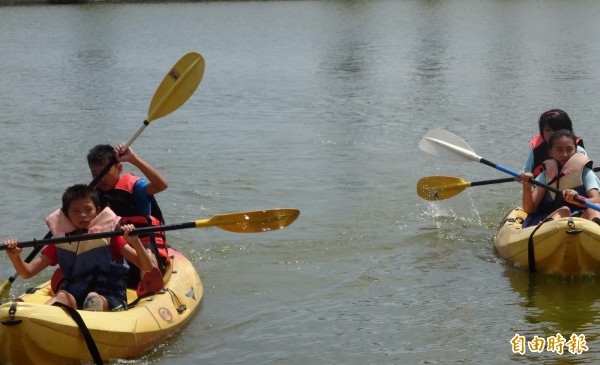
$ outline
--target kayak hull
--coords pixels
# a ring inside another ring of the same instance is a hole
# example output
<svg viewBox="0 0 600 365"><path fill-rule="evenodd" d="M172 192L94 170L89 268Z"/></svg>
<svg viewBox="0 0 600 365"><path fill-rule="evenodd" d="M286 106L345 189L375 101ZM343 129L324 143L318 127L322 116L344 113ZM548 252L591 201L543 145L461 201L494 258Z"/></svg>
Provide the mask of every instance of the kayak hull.
<svg viewBox="0 0 600 365"><path fill-rule="evenodd" d="M533 260L536 270L559 274L572 275L600 272L600 225L586 219L576 217L564 218L543 223L539 226L534 226L522 228L522 223L528 215L518 206L507 214L494 236L494 246L500 256L520 267L529 268L529 261ZM529 251L533 246L533 252Z"/></svg>
<svg viewBox="0 0 600 365"><path fill-rule="evenodd" d="M159 344L171 335L179 331L192 317L199 308L203 292L202 284L199 276L190 261L177 251L170 249L172 262L165 276L165 289L156 294L143 298L134 306L125 311L103 312L78 311L89 331L103 360L132 358L137 356ZM51 297L49 281L37 287L34 293L24 294L12 302L5 303L0 306L0 364L80 364L81 360L93 360L81 330L73 319L64 309L43 304ZM133 301L136 297L133 291L128 292L128 302Z"/></svg>

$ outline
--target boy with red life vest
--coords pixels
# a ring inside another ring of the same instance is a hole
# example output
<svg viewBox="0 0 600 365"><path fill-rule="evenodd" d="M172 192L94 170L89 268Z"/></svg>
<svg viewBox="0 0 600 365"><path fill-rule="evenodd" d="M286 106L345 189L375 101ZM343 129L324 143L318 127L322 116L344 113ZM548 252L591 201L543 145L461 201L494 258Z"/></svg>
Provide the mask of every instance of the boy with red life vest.
<svg viewBox="0 0 600 365"><path fill-rule="evenodd" d="M122 217L122 223L131 223L137 228L164 225L164 220L159 207L155 200L154 195L168 188L168 181L149 164L131 150L120 143L115 149L109 145L98 145L91 149L87 156L88 164L93 177L97 176L107 163L116 158L116 162L99 182L97 186L102 201L108 205L115 213ZM169 263L169 259L164 231L140 235L140 239L151 255L153 266L163 274ZM139 287L142 277L135 267L130 270L128 282L128 288L136 288L143 293L143 288ZM123 162L129 162L140 170L147 179L137 177L130 173L123 174Z"/></svg>
<svg viewBox="0 0 600 365"><path fill-rule="evenodd" d="M62 207L47 217L46 221L54 237L73 236L73 242L47 245L40 256L28 263L24 262L20 256L21 250L16 239L6 240L7 252L17 271L24 278L30 278L48 266L59 265L63 278L56 284L54 295L46 304L61 303L76 309L100 311L127 309L126 279L130 262L144 272L152 269L150 258L138 237L130 234L134 227L130 224L119 227L124 231L124 236L83 241L77 241L76 236L80 234L112 231L119 226L119 218L109 207L102 209L97 191L85 185L73 185L66 190L62 198Z"/></svg>
<svg viewBox="0 0 600 365"><path fill-rule="evenodd" d="M536 177L542 170L542 163L549 158L548 149L548 141L553 132L562 129L566 129L573 132L572 122L567 113L560 109L552 109L543 113L538 120L540 133L533 138L529 142L531 150L529 151L528 158L524 167L523 171L528 172L532 172ZM577 152L581 152L585 154L583 139L577 138Z"/></svg>
<svg viewBox="0 0 600 365"><path fill-rule="evenodd" d="M563 129L553 133L548 140L548 151L551 158L543 162L544 169L535 179L547 185L552 186L562 191L562 195L553 193L542 187L531 184L528 180L534 176L531 172L522 172L520 181L523 185L523 209L528 213L528 217L523 224L524 227L538 223L545 219L558 219L563 217L576 216L592 220L600 224L600 212L574 201L577 196L583 197L596 204L600 203L600 183L591 168L591 162L585 154L577 152L576 143L577 139L571 130Z"/></svg>

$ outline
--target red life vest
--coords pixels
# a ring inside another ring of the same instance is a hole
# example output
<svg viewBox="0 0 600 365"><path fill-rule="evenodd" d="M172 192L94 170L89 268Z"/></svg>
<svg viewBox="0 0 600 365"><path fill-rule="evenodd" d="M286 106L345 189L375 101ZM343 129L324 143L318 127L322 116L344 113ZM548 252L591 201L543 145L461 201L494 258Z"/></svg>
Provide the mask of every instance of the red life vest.
<svg viewBox="0 0 600 365"><path fill-rule="evenodd" d="M137 228L153 226L159 226L163 224L162 215L161 213L158 218L155 215L155 206L160 214L160 210L152 197L152 215L148 216L140 215L139 211L135 204L134 193L134 187L139 178L130 173L126 173L121 176L114 189L109 192L104 192L102 196L113 210L122 217L121 224L132 224ZM163 273L170 262L165 234L164 232L154 232L139 235L140 241L153 252L157 259L159 268ZM131 280L129 287L134 286ZM136 276L133 272L130 277ZM136 270L132 266L132 272Z"/></svg>

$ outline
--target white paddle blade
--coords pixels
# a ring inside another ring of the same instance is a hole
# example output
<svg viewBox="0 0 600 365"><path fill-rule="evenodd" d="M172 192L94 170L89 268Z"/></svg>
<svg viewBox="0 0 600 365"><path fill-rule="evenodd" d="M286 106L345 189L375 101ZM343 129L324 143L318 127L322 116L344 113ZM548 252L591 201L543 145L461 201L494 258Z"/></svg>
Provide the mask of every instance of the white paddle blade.
<svg viewBox="0 0 600 365"><path fill-rule="evenodd" d="M460 161L474 161L479 162L483 157L478 156L466 142L459 137L443 129L433 129L426 133L419 143L419 148L425 152L435 156L444 158L449 160Z"/></svg>

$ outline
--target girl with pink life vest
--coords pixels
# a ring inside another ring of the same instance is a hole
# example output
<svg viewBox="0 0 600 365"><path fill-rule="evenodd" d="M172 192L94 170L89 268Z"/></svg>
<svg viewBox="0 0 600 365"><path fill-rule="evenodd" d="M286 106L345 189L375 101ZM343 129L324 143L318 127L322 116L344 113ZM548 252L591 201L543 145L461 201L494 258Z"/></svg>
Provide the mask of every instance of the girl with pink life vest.
<svg viewBox="0 0 600 365"><path fill-rule="evenodd" d="M137 228L163 225L164 221L161 210L153 196L169 187L166 179L148 163L130 149L121 144L114 148L109 145L97 145L89 151L87 158L90 171L93 177L97 176L108 163L116 162L99 182L97 188L102 202L107 205L117 214L122 217L122 222L132 224ZM151 233L140 235L140 239L150 256L154 269L149 274L155 278L163 274L170 262L166 240L165 233L159 231ZM128 282L128 288L137 288L139 293L143 293L149 289L141 285L147 281L136 268L132 266ZM141 178L129 173L123 173L123 162L129 162L140 170L146 178ZM162 286L154 286L153 290L162 288Z"/></svg>
<svg viewBox="0 0 600 365"><path fill-rule="evenodd" d="M30 278L48 266L58 265L63 278L58 282L54 282L54 295L46 304L53 304L58 302L73 308L100 311L127 309L126 280L130 264L136 265L143 271L148 271L153 268L149 257L138 237L129 233L134 229L133 225L125 225L120 227L124 232L123 236L82 241L77 241L77 235L115 230L119 224L119 217L108 208L101 209L99 198L96 191L84 185L75 185L68 188L63 195L63 206L48 216L46 221L54 237L73 236L73 242L47 245L42 251L41 255L27 264L20 257L21 250L16 239L6 240L7 252L17 271L24 278Z"/></svg>
<svg viewBox="0 0 600 365"><path fill-rule="evenodd" d="M529 141L530 150L523 171L528 172L532 172L536 177L543 170L542 163L549 158L548 149L548 141L553 132L562 129L573 131L572 121L566 112L560 109L552 109L543 113L539 119L539 133ZM577 138L577 152L586 153L582 139Z"/></svg>
<svg viewBox="0 0 600 365"><path fill-rule="evenodd" d="M534 176L531 172L522 172L520 181L523 185L523 208L528 214L527 220L523 223L523 227L536 224L545 219L557 219L570 216L576 216L600 222L600 212L589 208L575 201L575 197L583 197L594 203L600 203L600 182L591 169L591 162L585 154L576 152L576 138L572 131L564 129L555 132L551 135L548 142L550 159L543 162L544 169L535 179L547 185L552 186L562 191L562 195L553 193L542 187L531 184L528 180Z"/></svg>

